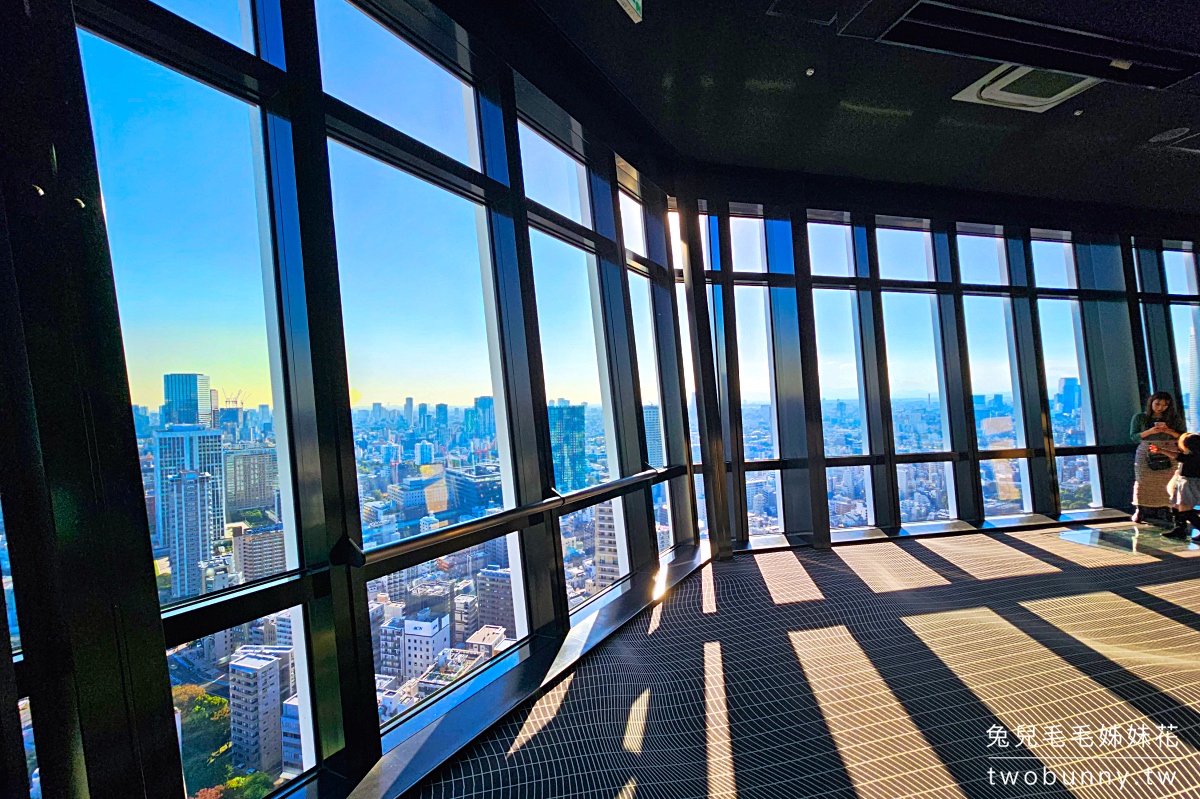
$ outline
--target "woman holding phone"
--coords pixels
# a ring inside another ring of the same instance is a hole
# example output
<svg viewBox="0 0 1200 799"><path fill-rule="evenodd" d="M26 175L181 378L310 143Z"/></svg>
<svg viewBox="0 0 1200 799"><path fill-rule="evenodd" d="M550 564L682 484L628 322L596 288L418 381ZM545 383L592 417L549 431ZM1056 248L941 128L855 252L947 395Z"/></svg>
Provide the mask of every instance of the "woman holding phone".
<svg viewBox="0 0 1200 799"><path fill-rule="evenodd" d="M1164 522L1171 506L1167 486L1174 472L1174 462L1169 456L1175 454L1179 437L1185 432L1185 423L1170 392L1160 391L1150 395L1144 412L1135 415L1131 420L1130 438L1139 445L1135 454L1135 482L1133 488L1134 522L1149 523L1151 517L1160 517Z"/></svg>

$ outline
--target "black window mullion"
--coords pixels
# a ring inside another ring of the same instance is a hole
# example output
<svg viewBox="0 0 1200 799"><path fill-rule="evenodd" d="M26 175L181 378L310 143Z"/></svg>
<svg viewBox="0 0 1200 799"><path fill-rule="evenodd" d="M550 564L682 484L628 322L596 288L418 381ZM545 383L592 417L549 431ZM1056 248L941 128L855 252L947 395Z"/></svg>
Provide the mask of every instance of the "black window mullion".
<svg viewBox="0 0 1200 799"><path fill-rule="evenodd" d="M747 513L740 371L738 354L736 309L729 207L728 203L709 200L709 230L717 235L710 237L710 256L715 280L712 287L714 293L713 312L716 360L723 431L727 448L726 480L729 492L728 496L731 542L744 542L748 540L748 518Z"/></svg>
<svg viewBox="0 0 1200 799"><path fill-rule="evenodd" d="M1144 337L1149 373L1149 387L1151 391L1167 390L1181 398L1178 373L1172 341L1169 299L1166 294L1161 240L1137 238L1133 245L1135 263L1143 293L1142 314L1145 333Z"/></svg>

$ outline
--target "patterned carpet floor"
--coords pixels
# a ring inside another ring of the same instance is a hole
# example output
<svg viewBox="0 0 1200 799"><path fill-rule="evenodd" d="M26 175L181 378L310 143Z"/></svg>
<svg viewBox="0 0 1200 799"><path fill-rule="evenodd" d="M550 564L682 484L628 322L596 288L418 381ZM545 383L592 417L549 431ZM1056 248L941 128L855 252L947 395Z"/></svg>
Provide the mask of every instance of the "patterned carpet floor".
<svg viewBox="0 0 1200 799"><path fill-rule="evenodd" d="M696 573L609 639L545 694L523 705L413 790L414 797L677 799L712 796L895 799L902 797L1200 797L1200 549L1126 524L1077 529L889 541L836 548L744 554Z"/></svg>

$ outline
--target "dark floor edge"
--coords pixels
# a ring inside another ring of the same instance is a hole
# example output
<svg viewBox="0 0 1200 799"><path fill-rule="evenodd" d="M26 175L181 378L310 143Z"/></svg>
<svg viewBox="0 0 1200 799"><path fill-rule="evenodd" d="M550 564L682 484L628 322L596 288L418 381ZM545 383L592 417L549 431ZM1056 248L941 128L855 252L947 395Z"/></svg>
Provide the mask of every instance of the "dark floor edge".
<svg viewBox="0 0 1200 799"><path fill-rule="evenodd" d="M465 691L451 691L437 703L453 703L446 713L429 713L429 721L417 729L399 728L385 736L385 749L388 737L403 737L348 794L349 799L393 799L404 794L521 704L548 691L588 653L623 626L669 593L677 584L709 562L710 554L706 540L697 546L677 546L656 571L634 574L611 590L604 600L588 604L572 620L572 629L561 639L544 641L506 668L495 670L484 682L461 686Z"/></svg>

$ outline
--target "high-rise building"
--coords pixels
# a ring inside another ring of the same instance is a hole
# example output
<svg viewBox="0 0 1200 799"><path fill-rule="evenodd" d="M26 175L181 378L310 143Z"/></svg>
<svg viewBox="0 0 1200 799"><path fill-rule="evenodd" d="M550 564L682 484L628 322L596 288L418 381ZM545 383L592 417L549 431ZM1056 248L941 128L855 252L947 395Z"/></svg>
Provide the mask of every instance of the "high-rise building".
<svg viewBox="0 0 1200 799"><path fill-rule="evenodd" d="M550 405L548 409L555 482L557 489L562 492L574 491L587 486L587 470L585 420L585 405Z"/></svg>
<svg viewBox="0 0 1200 799"><path fill-rule="evenodd" d="M504 567L490 566L477 572L475 580L478 599L480 624L498 626L511 631L516 629L513 599L511 569Z"/></svg>
<svg viewBox="0 0 1200 799"><path fill-rule="evenodd" d="M380 675L405 678L404 625L404 620L402 616L396 616L391 618L385 618L380 627L380 653L376 660L376 670Z"/></svg>
<svg viewBox="0 0 1200 799"><path fill-rule="evenodd" d="M434 421L435 427L440 428L448 428L449 424L448 413L448 405L443 403L435 404Z"/></svg>
<svg viewBox="0 0 1200 799"><path fill-rule="evenodd" d="M605 588L615 583L621 576L620 562L618 549L616 520L612 501L607 501L595 506L595 554L596 584L598 588Z"/></svg>
<svg viewBox="0 0 1200 799"><path fill-rule="evenodd" d="M281 711L282 759L282 772L293 775L298 775L304 771L302 738L301 727L299 697L294 695L283 703Z"/></svg>
<svg viewBox="0 0 1200 799"><path fill-rule="evenodd" d="M212 393L209 385L210 379L207 375L195 374L167 374L163 376L164 388L163 424L185 424L211 426L212 420Z"/></svg>
<svg viewBox="0 0 1200 799"><path fill-rule="evenodd" d="M459 646L481 627L479 612L478 596L464 594L454 597L454 625L452 642L454 646Z"/></svg>
<svg viewBox="0 0 1200 799"><path fill-rule="evenodd" d="M434 448L432 443L428 441L419 441L414 446L414 460L416 464L421 465L432 464L434 457Z"/></svg>
<svg viewBox="0 0 1200 799"><path fill-rule="evenodd" d="M199 562L209 559L212 543L223 537L225 520L223 471L224 467L220 432L200 425L175 424L164 430L155 430L153 436L154 483L156 504L156 534L161 545L172 551L172 597L177 598L195 595L202 592L200 577L192 574ZM168 511L167 482L173 477L188 472L195 473L187 486L180 483L174 487L176 503ZM196 489L199 475L207 475L202 495L191 495L192 505L180 505L187 491ZM202 516L207 531L196 530L191 540L188 532ZM186 584L187 590L177 587Z"/></svg>
<svg viewBox="0 0 1200 799"><path fill-rule="evenodd" d="M278 470L276 449L272 446L230 448L223 453L223 472L225 487L225 513L234 518L244 511L274 509L275 492L278 487Z"/></svg>
<svg viewBox="0 0 1200 799"><path fill-rule="evenodd" d="M450 647L451 620L449 615L435 615L426 609L419 612L416 617L404 620L404 649L405 677L411 679L419 677L431 666L436 663L441 652Z"/></svg>
<svg viewBox="0 0 1200 799"><path fill-rule="evenodd" d="M232 760L244 769L276 774L281 770L283 760L281 714L281 661L270 654L239 651L230 662L228 671Z"/></svg>
<svg viewBox="0 0 1200 799"><path fill-rule="evenodd" d="M286 569L286 557L284 531L282 525L274 525L268 528L249 529L244 525L232 525L232 539L233 571L241 574L243 580L247 582L275 575Z"/></svg>
<svg viewBox="0 0 1200 799"><path fill-rule="evenodd" d="M659 407L654 405L644 405L643 412L647 451L648 464L652 467L661 468L666 464Z"/></svg>
<svg viewBox="0 0 1200 799"><path fill-rule="evenodd" d="M211 555L214 541L214 517L216 510L212 501L212 475L206 472L184 470L171 475L162 482L162 493L157 496L157 507L163 539L167 546L171 573L171 598L176 599L194 596L205 592L204 565Z"/></svg>
<svg viewBox="0 0 1200 799"><path fill-rule="evenodd" d="M423 431L428 429L428 423L429 419L428 412L428 407L426 403L419 403L417 411L417 416L416 427Z"/></svg>
<svg viewBox="0 0 1200 799"><path fill-rule="evenodd" d="M411 428L414 420L413 413L414 413L413 398L408 396L405 400L404 412L404 416L407 426Z"/></svg>
<svg viewBox="0 0 1200 799"><path fill-rule="evenodd" d="M472 465L446 469L444 474L448 497L448 507L453 510L464 511L502 506L503 500L501 474L499 464L473 464Z"/></svg>
<svg viewBox="0 0 1200 799"><path fill-rule="evenodd" d="M495 415L494 398L489 396L477 397L475 403L475 408L479 416L481 430L481 434L486 437L494 437L496 434L496 422Z"/></svg>

